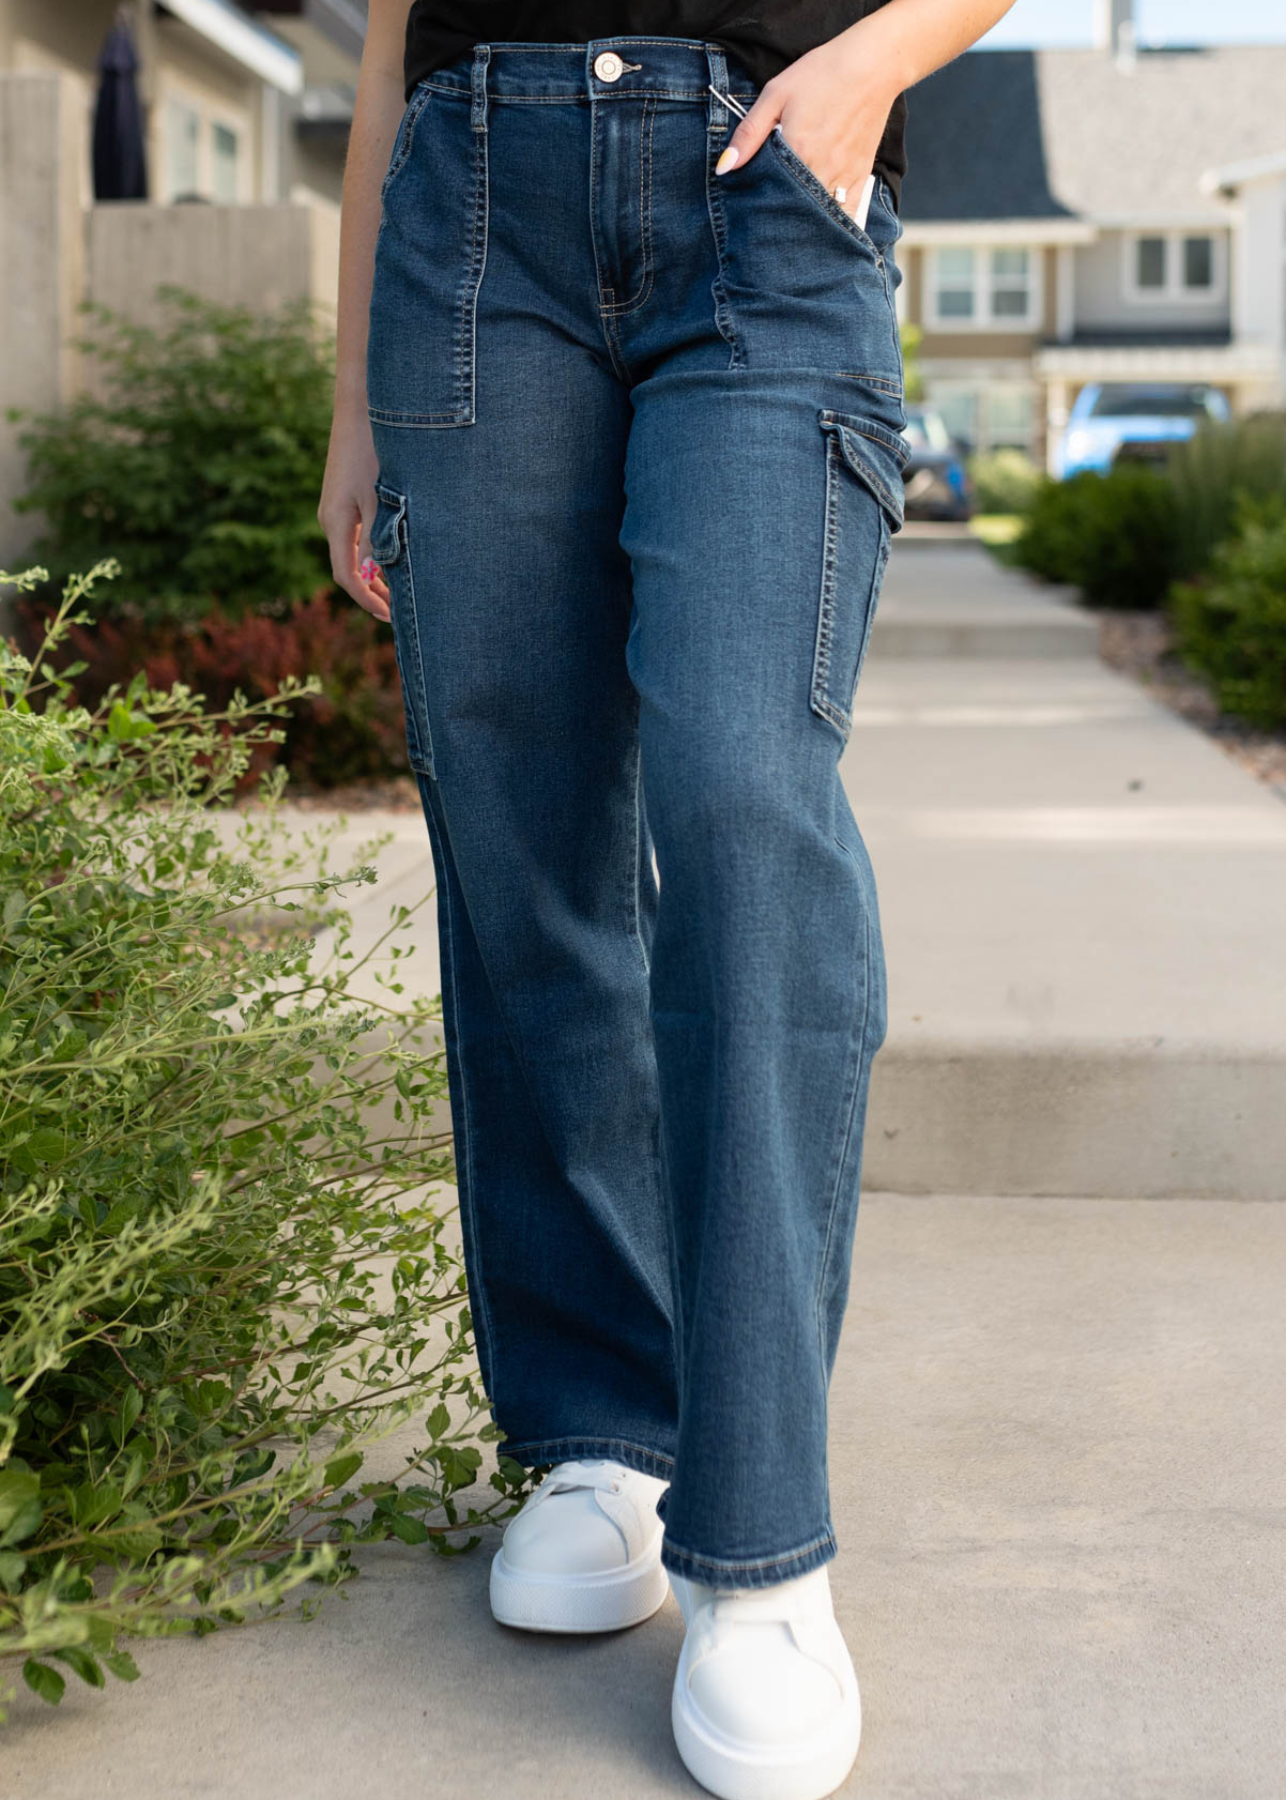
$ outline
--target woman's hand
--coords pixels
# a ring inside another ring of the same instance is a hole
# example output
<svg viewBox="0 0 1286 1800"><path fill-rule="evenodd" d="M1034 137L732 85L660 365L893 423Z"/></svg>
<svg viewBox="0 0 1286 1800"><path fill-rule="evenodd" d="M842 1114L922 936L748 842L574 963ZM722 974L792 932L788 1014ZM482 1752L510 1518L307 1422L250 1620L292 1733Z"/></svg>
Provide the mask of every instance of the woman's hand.
<svg viewBox="0 0 1286 1800"><path fill-rule="evenodd" d="M739 124L715 167L718 174L746 163L760 148L778 122L787 143L832 193L839 187L848 190L842 204L855 215L866 178L871 174L890 111L901 87L888 59L872 55L863 21L803 55L766 83L744 120Z"/></svg>
<svg viewBox="0 0 1286 1800"><path fill-rule="evenodd" d="M368 613L386 623L390 619L389 590L370 557L370 531L377 505L374 483L379 469L365 407L341 403L336 406L317 517L329 543L333 580Z"/></svg>

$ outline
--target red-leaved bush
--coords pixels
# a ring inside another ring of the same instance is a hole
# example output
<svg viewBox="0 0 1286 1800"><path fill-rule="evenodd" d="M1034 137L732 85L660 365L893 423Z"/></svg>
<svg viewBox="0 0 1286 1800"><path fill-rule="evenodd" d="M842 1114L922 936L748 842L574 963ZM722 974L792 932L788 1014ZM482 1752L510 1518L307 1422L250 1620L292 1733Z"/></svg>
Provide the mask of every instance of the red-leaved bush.
<svg viewBox="0 0 1286 1800"><path fill-rule="evenodd" d="M77 699L92 710L114 682L124 688L141 668L152 686L166 691L177 681L206 696L210 710L222 710L238 689L251 700L275 694L283 677L317 675L323 692L295 701L278 724L286 734L283 743L259 746L238 789L255 787L261 769L272 761L284 762L299 786L321 788L408 771L404 718L391 626L372 618L343 594L322 587L280 619L255 614L233 619L215 609L190 622L153 622L122 615L71 628L60 667L81 660L89 666L72 679ZM20 599L17 606L19 646L30 656L39 645L50 606Z"/></svg>

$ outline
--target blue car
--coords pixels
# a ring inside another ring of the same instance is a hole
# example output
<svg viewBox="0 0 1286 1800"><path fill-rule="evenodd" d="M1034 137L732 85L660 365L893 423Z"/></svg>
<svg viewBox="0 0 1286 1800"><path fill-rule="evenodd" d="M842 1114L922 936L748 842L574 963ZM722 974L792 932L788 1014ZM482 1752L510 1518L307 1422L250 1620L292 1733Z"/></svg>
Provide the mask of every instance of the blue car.
<svg viewBox="0 0 1286 1800"><path fill-rule="evenodd" d="M909 404L904 407L906 426L902 434L912 451L903 470L905 518L945 521L966 521L974 515L975 487L966 469L963 456L937 409L928 404Z"/></svg>
<svg viewBox="0 0 1286 1800"><path fill-rule="evenodd" d="M1119 457L1163 465L1175 443L1190 438L1203 420L1227 420L1232 412L1222 391L1203 383L1090 383L1081 389L1071 409L1066 430L1056 449L1054 474L1063 479L1089 468L1106 474Z"/></svg>

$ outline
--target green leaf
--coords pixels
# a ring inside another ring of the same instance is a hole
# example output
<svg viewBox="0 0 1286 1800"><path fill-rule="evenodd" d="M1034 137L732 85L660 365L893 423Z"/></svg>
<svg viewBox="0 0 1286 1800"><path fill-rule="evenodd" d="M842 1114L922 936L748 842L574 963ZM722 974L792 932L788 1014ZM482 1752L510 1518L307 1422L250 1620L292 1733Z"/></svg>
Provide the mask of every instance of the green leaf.
<svg viewBox="0 0 1286 1800"><path fill-rule="evenodd" d="M88 1685L99 1688L105 1687L105 1676L96 1656L90 1651L81 1646L68 1645L54 1651L54 1656L65 1663Z"/></svg>
<svg viewBox="0 0 1286 1800"><path fill-rule="evenodd" d="M37 1529L42 1517L39 1476L25 1466L13 1462L0 1473L0 1548L20 1543Z"/></svg>
<svg viewBox="0 0 1286 1800"><path fill-rule="evenodd" d="M114 1651L104 1655L103 1661L112 1674L122 1681L131 1682L138 1679L140 1673L131 1655L125 1651Z"/></svg>
<svg viewBox="0 0 1286 1800"><path fill-rule="evenodd" d="M439 1402L430 1414L426 1422L426 1427L432 1439L436 1441L450 1426L450 1413L445 1403Z"/></svg>
<svg viewBox="0 0 1286 1800"><path fill-rule="evenodd" d="M398 1538L410 1545L418 1545L428 1540L430 1534L426 1526L418 1519L402 1514L390 1514L387 1520L389 1527Z"/></svg>
<svg viewBox="0 0 1286 1800"><path fill-rule="evenodd" d="M66 1153L67 1139L65 1132L54 1128L42 1127L32 1131L27 1140L27 1148L32 1156L41 1161L52 1161L61 1159Z"/></svg>
<svg viewBox="0 0 1286 1800"><path fill-rule="evenodd" d="M329 1489L337 1489L343 1487L362 1466L364 1459L362 1453L352 1452L334 1458L326 1465L324 1473L324 1484Z"/></svg>
<svg viewBox="0 0 1286 1800"><path fill-rule="evenodd" d="M16 1595L26 1568L26 1558L20 1554L10 1551L0 1551L0 1589Z"/></svg>
<svg viewBox="0 0 1286 1800"><path fill-rule="evenodd" d="M65 1679L57 1672L33 1658L28 1658L24 1664L23 1671L24 1679L29 1688L48 1704L58 1705L65 1691Z"/></svg>
<svg viewBox="0 0 1286 1800"><path fill-rule="evenodd" d="M122 1447L142 1409L142 1395L136 1387L130 1387L125 1390L114 1426L114 1432L118 1446Z"/></svg>

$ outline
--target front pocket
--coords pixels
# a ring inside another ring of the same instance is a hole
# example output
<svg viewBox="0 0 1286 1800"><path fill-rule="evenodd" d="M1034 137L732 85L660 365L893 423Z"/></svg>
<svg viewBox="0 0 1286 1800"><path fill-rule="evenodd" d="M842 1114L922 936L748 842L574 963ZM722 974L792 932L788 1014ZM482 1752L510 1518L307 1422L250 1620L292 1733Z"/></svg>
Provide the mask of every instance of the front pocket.
<svg viewBox="0 0 1286 1800"><path fill-rule="evenodd" d="M411 768L431 777L434 773L431 738L429 730L407 522L408 499L379 478L375 484L377 507L370 534L371 555L380 566L390 593L390 612L405 718L408 758Z"/></svg>
<svg viewBox="0 0 1286 1800"><path fill-rule="evenodd" d="M375 248L366 363L367 410L373 423L414 428L454 427L475 422L475 319L487 248L488 169L486 128L472 125L470 105L437 92L429 105L427 86L411 102L386 178Z"/></svg>
<svg viewBox="0 0 1286 1800"><path fill-rule="evenodd" d="M882 253L874 239L838 201L812 169L788 143L779 127L775 127L769 132L768 142L776 153L779 164L811 201L829 218L871 254L882 265ZM876 205L874 195L871 204Z"/></svg>
<svg viewBox="0 0 1286 1800"><path fill-rule="evenodd" d="M852 722L852 708L894 533L901 529L905 518L902 473L911 448L900 434L879 420L822 409L818 414L825 447L825 501L823 561L810 696L811 707L847 740Z"/></svg>

